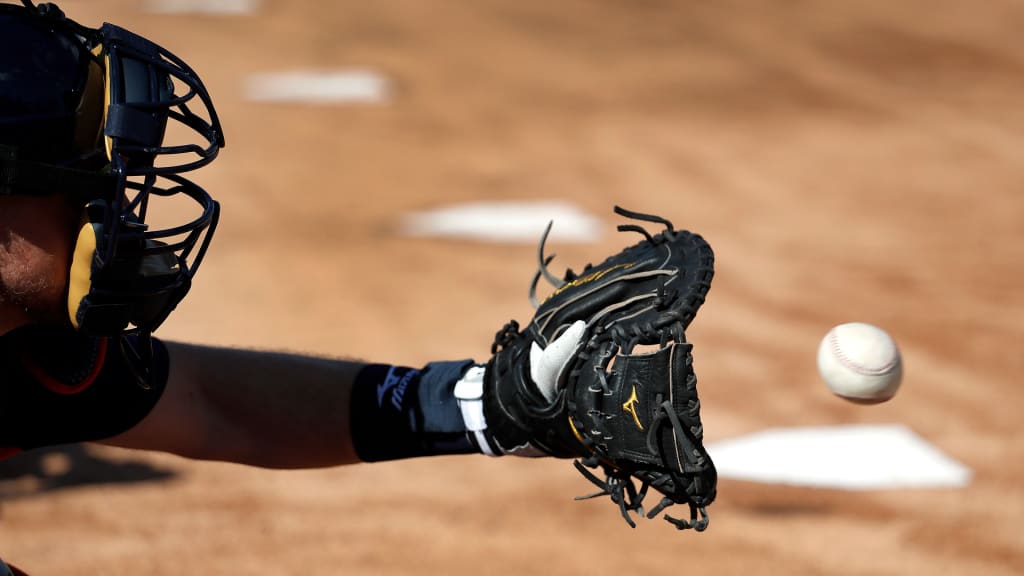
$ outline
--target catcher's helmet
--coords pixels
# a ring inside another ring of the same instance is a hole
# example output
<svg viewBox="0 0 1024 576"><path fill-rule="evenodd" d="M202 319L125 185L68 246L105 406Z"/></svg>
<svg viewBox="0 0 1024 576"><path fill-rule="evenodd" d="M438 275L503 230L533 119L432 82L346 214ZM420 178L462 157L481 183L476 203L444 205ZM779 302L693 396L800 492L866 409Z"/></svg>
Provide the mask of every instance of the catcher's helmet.
<svg viewBox="0 0 1024 576"><path fill-rule="evenodd" d="M202 189L181 174L212 162L225 141L207 89L191 68L168 51L142 37L107 22L97 29L87 28L66 17L55 5L22 0L22 5L0 4L0 195L41 195L64 194L82 206L81 226L69 274L68 319L78 330L97 335L115 335L127 332L152 333L187 293L216 226L220 206ZM187 222L158 228L146 220L152 204L164 198L185 198L194 209ZM177 134L181 143L171 145L164 142L167 133Z"/></svg>

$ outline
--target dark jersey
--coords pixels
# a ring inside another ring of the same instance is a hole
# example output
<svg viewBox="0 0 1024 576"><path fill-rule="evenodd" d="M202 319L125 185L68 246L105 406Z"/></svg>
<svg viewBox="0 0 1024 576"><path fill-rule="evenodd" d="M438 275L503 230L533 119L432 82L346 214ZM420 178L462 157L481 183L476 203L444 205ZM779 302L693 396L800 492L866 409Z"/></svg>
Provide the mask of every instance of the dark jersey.
<svg viewBox="0 0 1024 576"><path fill-rule="evenodd" d="M29 576L17 568L13 566L5 564L1 559L0 562L0 576Z"/></svg>
<svg viewBox="0 0 1024 576"><path fill-rule="evenodd" d="M148 414L159 398L166 383L168 364L166 348L157 339L152 339L152 354L139 354L139 348L145 344L138 337L98 338L82 335L70 327L28 326L0 336L0 459L18 452L44 446L103 439L128 430Z"/></svg>

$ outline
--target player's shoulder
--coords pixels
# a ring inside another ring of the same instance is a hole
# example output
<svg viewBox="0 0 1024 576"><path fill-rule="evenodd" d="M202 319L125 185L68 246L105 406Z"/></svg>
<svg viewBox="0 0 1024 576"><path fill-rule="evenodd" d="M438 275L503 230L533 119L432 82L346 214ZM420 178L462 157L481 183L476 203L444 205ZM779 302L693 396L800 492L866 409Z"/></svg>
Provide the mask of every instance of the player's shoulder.
<svg viewBox="0 0 1024 576"><path fill-rule="evenodd" d="M0 337L0 359L5 374L10 375L25 372L38 382L55 389L58 393L72 393L88 386L105 363L109 345L108 339L90 336L79 332L70 326L58 325L27 325L9 332Z"/></svg>

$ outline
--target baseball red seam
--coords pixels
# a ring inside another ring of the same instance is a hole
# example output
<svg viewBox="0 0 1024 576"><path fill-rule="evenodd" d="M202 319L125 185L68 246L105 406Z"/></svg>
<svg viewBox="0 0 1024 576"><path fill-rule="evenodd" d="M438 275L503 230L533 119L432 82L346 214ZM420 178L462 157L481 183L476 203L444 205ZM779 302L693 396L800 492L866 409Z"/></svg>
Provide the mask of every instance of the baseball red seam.
<svg viewBox="0 0 1024 576"><path fill-rule="evenodd" d="M886 364L876 369L871 369L856 362L846 356L838 345L838 336L835 330L829 332L829 341L831 349L836 357L842 365L864 375L878 376L884 375L894 368L897 362L896 355Z"/></svg>

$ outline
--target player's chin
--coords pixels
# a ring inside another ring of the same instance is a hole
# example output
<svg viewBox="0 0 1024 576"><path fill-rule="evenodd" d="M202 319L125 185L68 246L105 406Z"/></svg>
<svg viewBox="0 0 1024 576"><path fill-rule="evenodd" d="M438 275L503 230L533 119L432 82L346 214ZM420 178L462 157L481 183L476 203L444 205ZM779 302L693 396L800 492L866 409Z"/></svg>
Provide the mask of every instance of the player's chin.
<svg viewBox="0 0 1024 576"><path fill-rule="evenodd" d="M13 285L6 284L0 288L0 312L3 316L3 324L8 330L23 324L67 324L68 317L64 282L51 279L41 279L34 282L24 282Z"/></svg>

